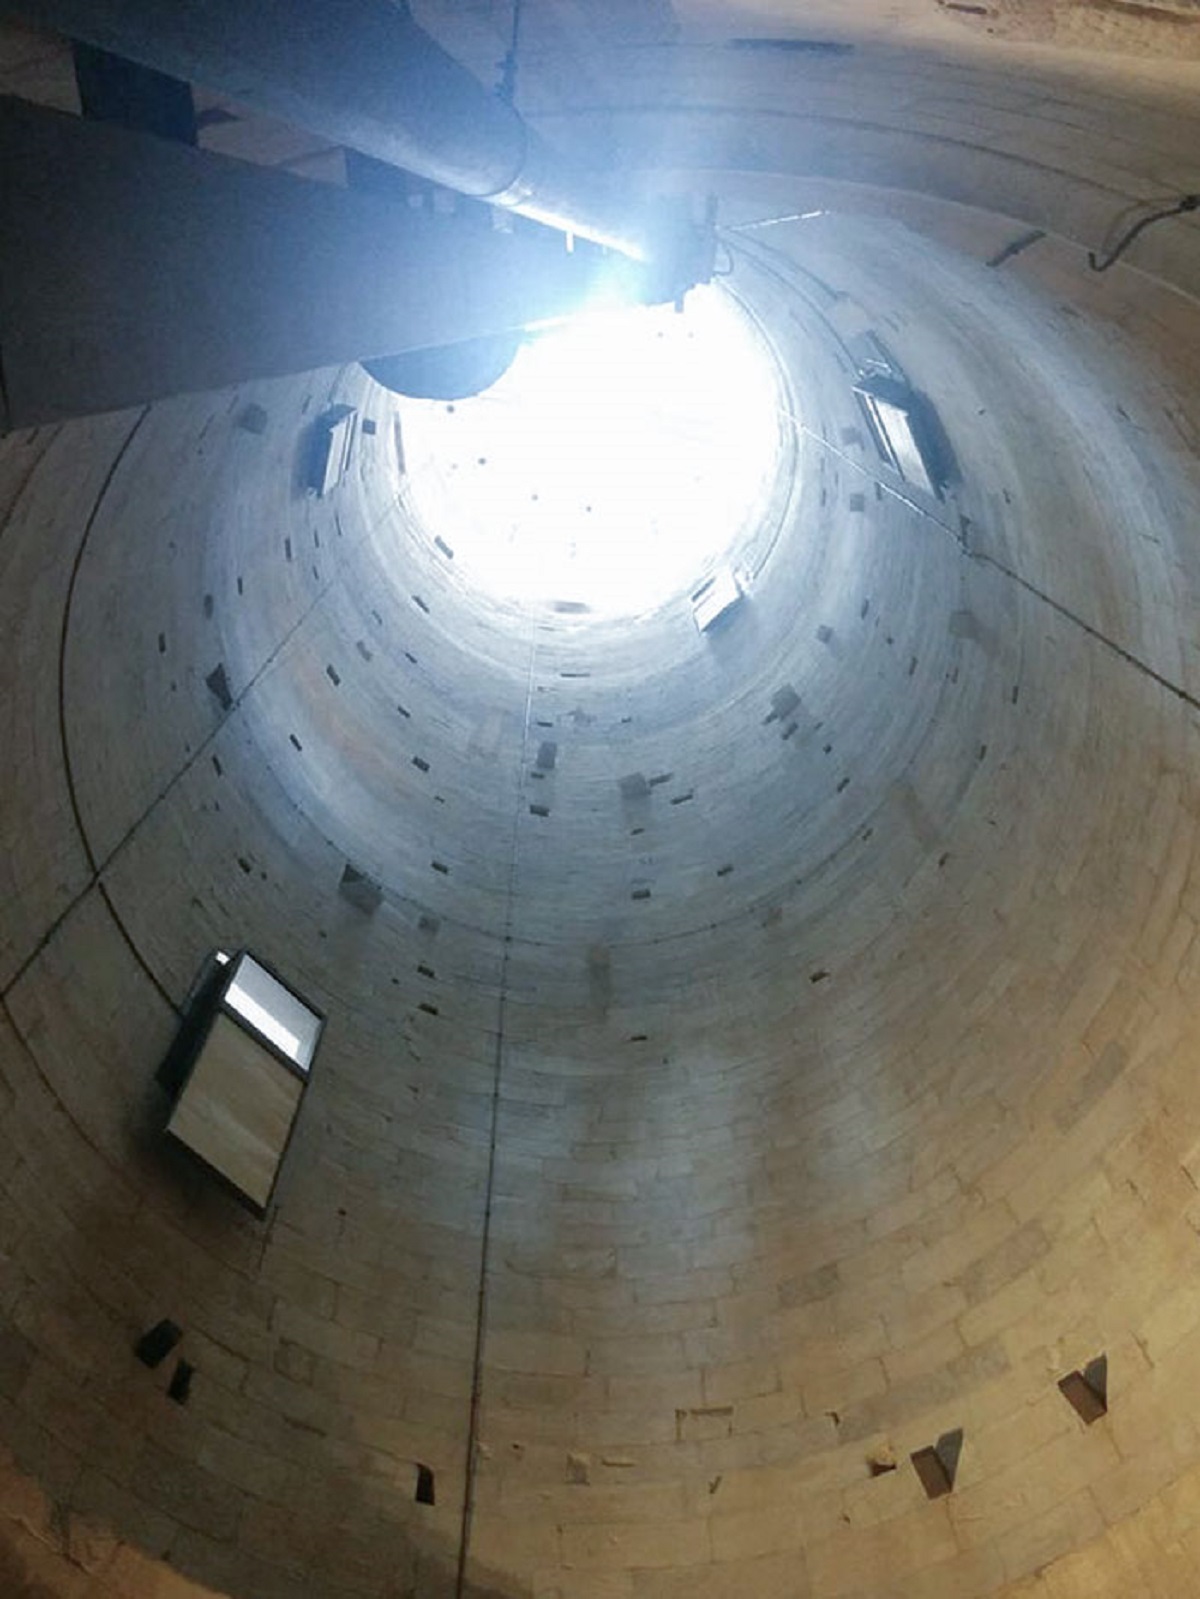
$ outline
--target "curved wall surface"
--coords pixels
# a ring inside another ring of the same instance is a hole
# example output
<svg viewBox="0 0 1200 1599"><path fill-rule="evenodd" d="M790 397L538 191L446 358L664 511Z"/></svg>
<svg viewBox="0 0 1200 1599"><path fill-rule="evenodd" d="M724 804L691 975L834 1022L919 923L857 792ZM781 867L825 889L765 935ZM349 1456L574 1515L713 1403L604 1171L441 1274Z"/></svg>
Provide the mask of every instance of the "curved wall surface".
<svg viewBox="0 0 1200 1599"><path fill-rule="evenodd" d="M5 1446L0 1577L28 1595L537 1599L1194 1594L1200 1584L1200 1136L1195 875L1200 557L1198 233L1190 219L1160 223L1107 275L1084 257L1129 203L1195 188L1196 117L1181 67L1105 72L1081 59L695 51L681 45L589 61L595 106L540 105L547 130L723 198L737 297L763 328L786 379L778 485L753 543L748 600L719 634L698 635L685 594L631 625L494 605L412 519L396 456L395 402L357 370L317 374L7 438L0 449L0 837L0 1441ZM274 1206L259 1223L161 1140L166 1105L153 1078L206 952L247 944L327 1010L330 1020ZM942 499L905 484L875 450L851 387L857 362L880 345L937 407L957 468ZM345 483L321 501L299 487L312 418L343 399L370 420ZM131 1355L137 1335L162 1316L178 1321L195 1375L186 1407ZM1056 1383L1105 1354L1109 1413L1085 1427ZM908 1456L962 1429L954 1491L929 1500ZM338 892L348 863L383 889L372 915ZM434 1473L435 1504L415 1502L419 1465Z"/></svg>

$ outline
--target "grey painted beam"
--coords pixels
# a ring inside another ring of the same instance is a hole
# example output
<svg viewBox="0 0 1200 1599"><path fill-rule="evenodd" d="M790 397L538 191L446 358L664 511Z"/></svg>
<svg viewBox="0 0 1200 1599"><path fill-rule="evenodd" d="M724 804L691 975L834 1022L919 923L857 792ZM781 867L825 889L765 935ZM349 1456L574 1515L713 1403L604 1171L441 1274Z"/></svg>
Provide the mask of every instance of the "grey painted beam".
<svg viewBox="0 0 1200 1599"><path fill-rule="evenodd" d="M383 0L152 0L0 0L0 14L86 42L182 80L227 93L244 103L463 193L500 205L641 259L671 246L638 218L624 198L593 175L572 170L544 144L509 104L487 90L413 21L405 6Z"/></svg>
<svg viewBox="0 0 1200 1599"><path fill-rule="evenodd" d="M645 276L634 264L586 245L570 253L559 234L519 224L511 234L355 193L7 99L0 99L0 370L8 428L116 409L158 398L498 333L571 312L616 273L640 296Z"/></svg>

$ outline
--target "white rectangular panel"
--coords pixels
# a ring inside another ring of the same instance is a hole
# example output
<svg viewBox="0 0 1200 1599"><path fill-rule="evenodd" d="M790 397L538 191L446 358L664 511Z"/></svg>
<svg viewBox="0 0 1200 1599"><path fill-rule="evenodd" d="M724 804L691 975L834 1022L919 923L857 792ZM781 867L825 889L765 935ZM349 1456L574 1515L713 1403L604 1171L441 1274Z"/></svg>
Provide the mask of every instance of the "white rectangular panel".
<svg viewBox="0 0 1200 1599"><path fill-rule="evenodd" d="M305 1086L295 1074L225 1014L218 1012L168 1122L168 1131L242 1192L260 1209L264 1209L270 1197Z"/></svg>
<svg viewBox="0 0 1200 1599"><path fill-rule="evenodd" d="M225 1003L305 1072L309 1070L321 1029L321 1018L304 1004L283 984L250 955L242 954L224 995Z"/></svg>

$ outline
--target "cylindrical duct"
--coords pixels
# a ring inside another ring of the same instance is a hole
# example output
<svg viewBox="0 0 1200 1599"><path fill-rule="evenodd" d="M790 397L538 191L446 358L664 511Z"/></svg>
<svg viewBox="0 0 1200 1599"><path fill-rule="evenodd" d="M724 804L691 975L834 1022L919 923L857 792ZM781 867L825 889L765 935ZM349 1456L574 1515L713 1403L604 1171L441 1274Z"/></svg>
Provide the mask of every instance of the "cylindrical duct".
<svg viewBox="0 0 1200 1599"><path fill-rule="evenodd" d="M572 171L536 135L511 106L487 90L411 19L406 10L385 0L342 0L336 7L313 0L60 0L0 0L0 13L58 32L190 82L195 82L456 191L491 202L640 259L649 259L649 241L623 204L589 176Z"/></svg>

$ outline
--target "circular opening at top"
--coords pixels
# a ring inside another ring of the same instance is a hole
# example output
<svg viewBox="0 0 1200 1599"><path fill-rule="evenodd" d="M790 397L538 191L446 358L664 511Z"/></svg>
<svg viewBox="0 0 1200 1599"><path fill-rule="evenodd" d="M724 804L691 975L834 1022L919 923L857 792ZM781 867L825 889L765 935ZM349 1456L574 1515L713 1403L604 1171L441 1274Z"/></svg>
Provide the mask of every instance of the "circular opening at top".
<svg viewBox="0 0 1200 1599"><path fill-rule="evenodd" d="M772 352L746 313L719 287L692 290L682 312L659 306L584 316L531 337L506 375L483 395L455 402L401 401L409 508L426 535L450 546L466 581L502 601L563 606L609 616L638 615L691 588L718 565L735 563L738 546L761 522L774 485L780 457L780 381Z"/></svg>

